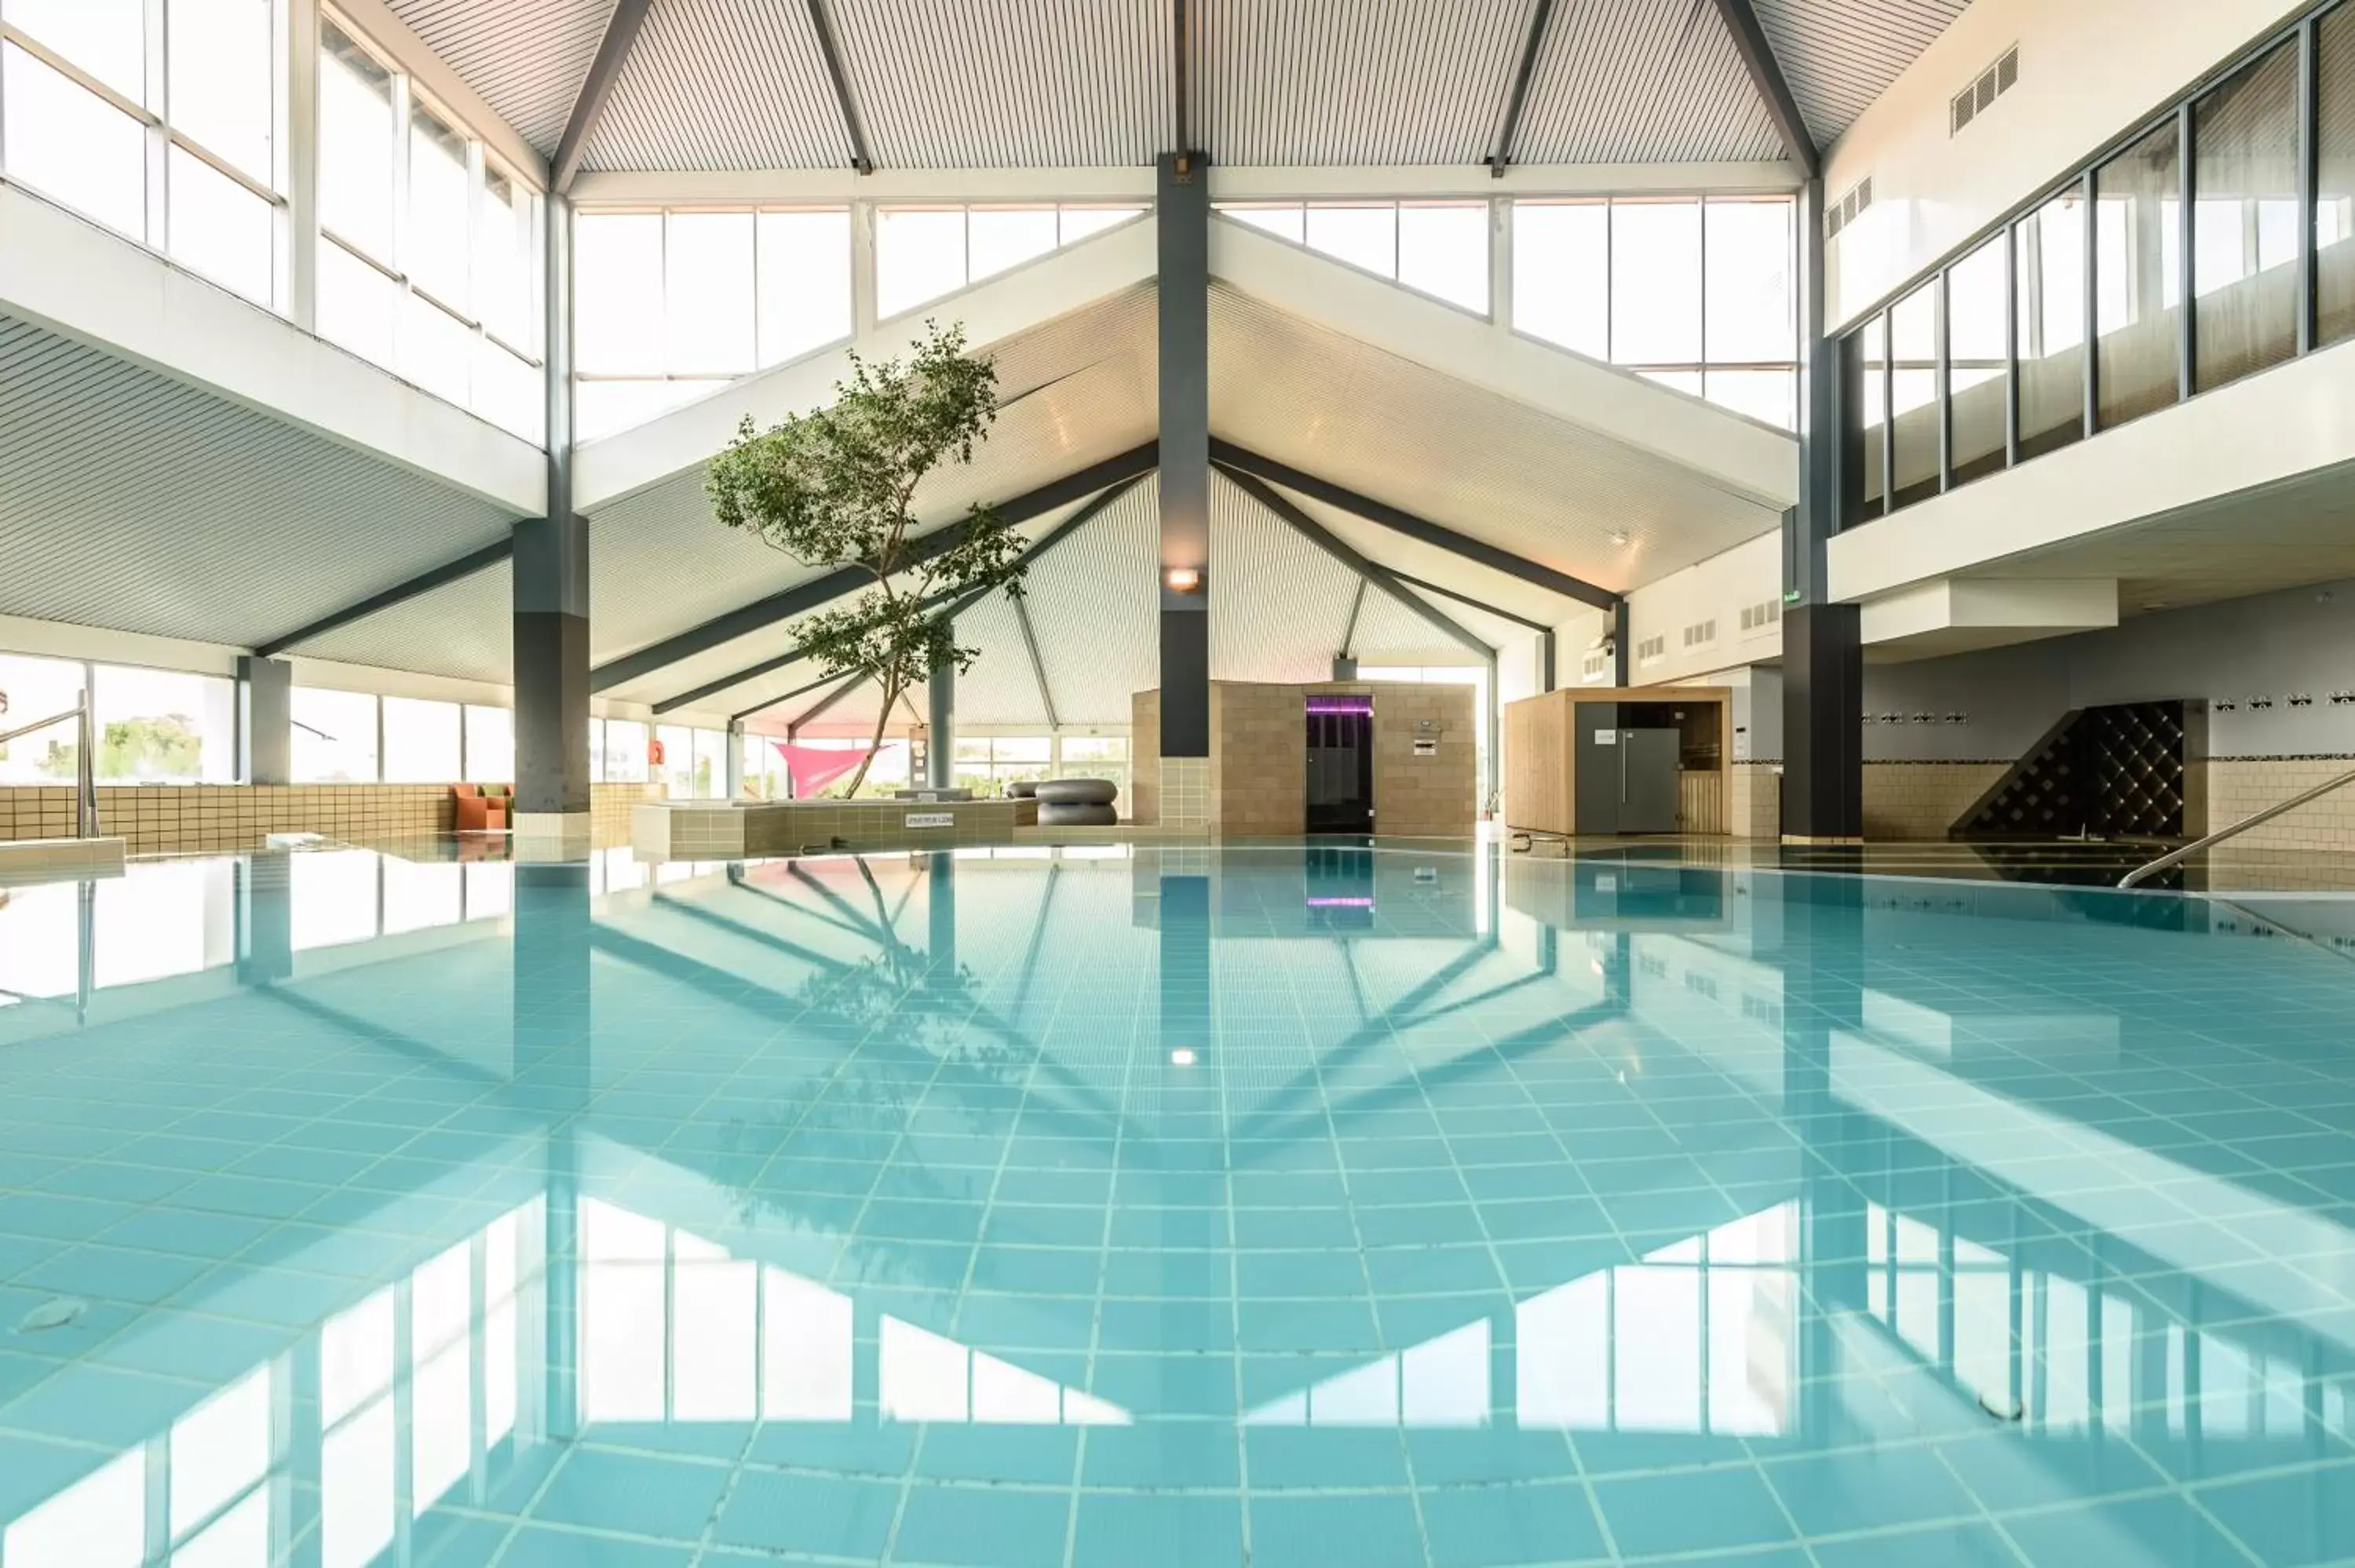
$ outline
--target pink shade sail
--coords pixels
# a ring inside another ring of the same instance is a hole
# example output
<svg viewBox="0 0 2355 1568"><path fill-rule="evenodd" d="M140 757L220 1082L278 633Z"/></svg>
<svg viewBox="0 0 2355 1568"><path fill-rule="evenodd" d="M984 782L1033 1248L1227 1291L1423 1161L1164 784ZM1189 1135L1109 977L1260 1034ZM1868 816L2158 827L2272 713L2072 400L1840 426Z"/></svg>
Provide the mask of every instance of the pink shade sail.
<svg viewBox="0 0 2355 1568"><path fill-rule="evenodd" d="M869 748L837 749L796 745L783 741L771 742L785 764L795 799L806 799L815 795L835 780L849 774L869 755Z"/></svg>

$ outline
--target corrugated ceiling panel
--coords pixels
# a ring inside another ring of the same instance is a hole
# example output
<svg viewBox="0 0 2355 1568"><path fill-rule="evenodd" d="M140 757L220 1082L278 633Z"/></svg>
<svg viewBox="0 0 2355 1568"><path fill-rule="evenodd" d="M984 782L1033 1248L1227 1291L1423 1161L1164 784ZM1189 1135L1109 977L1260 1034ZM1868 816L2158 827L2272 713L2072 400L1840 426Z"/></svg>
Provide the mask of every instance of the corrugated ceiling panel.
<svg viewBox="0 0 2355 1568"><path fill-rule="evenodd" d="M1132 165L1149 164L1174 135L1170 89L1174 30L1167 0L1073 0L1051 5L1033 0L836 0L830 7L852 93L877 163L886 168Z"/></svg>
<svg viewBox="0 0 2355 1568"><path fill-rule="evenodd" d="M506 535L512 515L471 495L20 321L0 315L0 613L250 647Z"/></svg>
<svg viewBox="0 0 2355 1568"><path fill-rule="evenodd" d="M1329 679L1332 658L1340 651L1359 579L1355 575L1220 475L1213 474L1210 497L1209 661L1212 680L1298 682Z"/></svg>
<svg viewBox="0 0 2355 1568"><path fill-rule="evenodd" d="M1286 497L1359 554L1390 569L1473 598L1503 611L1550 625L1557 624L1582 603L1359 518L1323 503L1286 491ZM1440 607L1452 614L1464 606L1447 599Z"/></svg>
<svg viewBox="0 0 2355 1568"><path fill-rule="evenodd" d="M1196 54L1197 134L1215 159L1226 164L1474 164L1490 154L1537 0L1204 0Z"/></svg>
<svg viewBox="0 0 2355 1568"><path fill-rule="evenodd" d="M310 641L293 651L298 656L508 684L512 683L513 590L511 567L504 562Z"/></svg>
<svg viewBox="0 0 2355 1568"><path fill-rule="evenodd" d="M1610 4L1569 4L1557 6L1533 81L1515 155L1518 162L1534 164L1758 160L1782 157L1784 149L1712 0L1610 0Z"/></svg>
<svg viewBox="0 0 2355 1568"><path fill-rule="evenodd" d="M1467 665L1484 663L1484 656L1467 648L1419 614L1376 588L1369 589L1359 612L1351 650L1360 663L1380 665ZM1443 605L1440 611L1463 625L1463 619Z"/></svg>
<svg viewBox="0 0 2355 1568"><path fill-rule="evenodd" d="M552 154L597 51L615 0L387 0L394 14L543 155Z"/></svg>
<svg viewBox="0 0 2355 1568"><path fill-rule="evenodd" d="M1158 684L1158 480L1149 476L1057 547L1026 578L1027 602L1058 718L1065 725L1117 725L1130 722L1132 694Z"/></svg>
<svg viewBox="0 0 2355 1568"><path fill-rule="evenodd" d="M1211 336L1213 432L1248 449L1617 592L1647 582L1780 525L1780 514L1716 488L1681 464L1634 450L1278 311L1213 281Z"/></svg>
<svg viewBox="0 0 2355 1568"><path fill-rule="evenodd" d="M970 726L1033 725L1045 728L1046 711L1011 603L1002 592L984 600L958 618L955 628L959 646L979 650L974 664L955 678L954 713L959 723ZM1080 548L1082 536L1074 536L1058 549Z"/></svg>
<svg viewBox="0 0 2355 1568"><path fill-rule="evenodd" d="M996 426L971 465L938 473L918 493L918 511L928 523L952 521L977 500L1001 501L1154 439L1157 404L1155 291L1148 286L1108 297L995 348L1004 406ZM699 469L613 503L591 514L592 620L595 657L602 662L669 636L815 575L789 557L719 524L710 512Z"/></svg>
<svg viewBox="0 0 2355 1568"><path fill-rule="evenodd" d="M1833 143L1967 6L1970 0L1754 0L1757 14L1800 111L1819 146ZM1965 83L1956 81L1950 90L1958 92Z"/></svg>
<svg viewBox="0 0 2355 1568"><path fill-rule="evenodd" d="M589 170L723 170L848 166L853 154L805 0L658 0L648 13L583 155Z"/></svg>

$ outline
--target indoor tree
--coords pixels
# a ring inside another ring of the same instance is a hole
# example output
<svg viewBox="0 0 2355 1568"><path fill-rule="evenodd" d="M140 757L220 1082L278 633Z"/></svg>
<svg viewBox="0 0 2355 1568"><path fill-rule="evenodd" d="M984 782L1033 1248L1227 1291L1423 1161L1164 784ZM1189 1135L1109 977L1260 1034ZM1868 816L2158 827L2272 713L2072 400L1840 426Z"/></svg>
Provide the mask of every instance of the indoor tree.
<svg viewBox="0 0 2355 1568"><path fill-rule="evenodd" d="M865 778L900 697L943 668L968 669L979 651L955 643L951 611L957 601L1016 583L1021 575L1020 538L986 505L975 504L944 549L938 535L917 538L913 498L926 476L947 465L969 463L998 414L996 370L989 359L967 353L962 326L929 323L908 358L871 363L852 353L850 373L829 405L759 432L748 416L727 450L711 462L706 485L719 520L815 568L855 567L875 580L848 603L815 612L801 623L797 652L819 664L826 679L868 676L883 695L870 747L843 792L853 796Z"/></svg>

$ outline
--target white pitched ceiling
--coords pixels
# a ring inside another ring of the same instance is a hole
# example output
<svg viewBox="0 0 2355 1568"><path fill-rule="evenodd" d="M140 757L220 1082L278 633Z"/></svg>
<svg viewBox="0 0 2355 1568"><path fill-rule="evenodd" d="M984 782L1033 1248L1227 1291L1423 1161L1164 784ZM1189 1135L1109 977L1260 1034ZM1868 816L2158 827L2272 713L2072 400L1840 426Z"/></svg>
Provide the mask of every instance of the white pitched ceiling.
<svg viewBox="0 0 2355 1568"><path fill-rule="evenodd" d="M250 647L504 537L513 516L477 498L13 317L0 320L0 613Z"/></svg>
<svg viewBox="0 0 2355 1568"><path fill-rule="evenodd" d="M297 656L507 684L513 682L513 583L511 565L502 561L459 580L307 641L291 652Z"/></svg>
<svg viewBox="0 0 2355 1568"><path fill-rule="evenodd" d="M1681 464L1643 453L1288 314L1213 281L1210 355L1213 432L1244 448L1616 592L1652 580L1780 525L1779 513L1715 487Z"/></svg>
<svg viewBox="0 0 2355 1568"><path fill-rule="evenodd" d="M1174 0L829 0L827 14L870 151L882 167L1135 166L1176 145ZM1225 165L1475 164L1494 150L1537 0L1197 0L1190 70L1192 141ZM654 0L584 160L588 169L705 170L845 167L852 153L806 0ZM1784 152L1712 0L1564 0L1556 6L1532 82L1516 158L1524 163L1773 159ZM613 0L388 0L400 16L537 146L553 148L592 58ZM1818 142L1829 141L1958 14L1966 0L1757 0L1762 20Z"/></svg>
<svg viewBox="0 0 2355 1568"><path fill-rule="evenodd" d="M1802 115L1818 145L1829 145L1966 8L1970 0L1753 0L1759 18Z"/></svg>
<svg viewBox="0 0 2355 1568"><path fill-rule="evenodd" d="M1202 0L1194 56L1197 138L1218 162L1231 164L1476 164L1492 153L1538 0Z"/></svg>
<svg viewBox="0 0 2355 1568"><path fill-rule="evenodd" d="M553 154L614 8L614 0L388 0L389 8L540 154Z"/></svg>
<svg viewBox="0 0 2355 1568"><path fill-rule="evenodd" d="M1355 574L1259 503L1222 474L1213 474L1210 501L1209 671L1212 680L1296 682L1329 679L1333 657L1342 650L1359 579Z"/></svg>
<svg viewBox="0 0 2355 1568"><path fill-rule="evenodd" d="M1005 500L1154 440L1157 414L1156 318L1153 290L1145 288L1109 297L996 348L1003 408L996 426L970 465L941 473L918 494L918 511L928 521L953 521L975 502ZM606 662L820 574L716 522L698 471L689 471L591 514L594 657Z"/></svg>

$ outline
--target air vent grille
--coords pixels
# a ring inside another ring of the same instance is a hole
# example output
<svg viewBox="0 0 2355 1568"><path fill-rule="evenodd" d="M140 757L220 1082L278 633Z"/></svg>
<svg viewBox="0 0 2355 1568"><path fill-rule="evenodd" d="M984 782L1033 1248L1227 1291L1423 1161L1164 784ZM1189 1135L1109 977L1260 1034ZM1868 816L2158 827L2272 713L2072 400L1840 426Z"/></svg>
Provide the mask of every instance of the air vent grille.
<svg viewBox="0 0 2355 1568"><path fill-rule="evenodd" d="M1659 634L1640 641L1637 646L1637 653L1640 661L1646 663L1654 662L1665 656L1666 647L1665 634Z"/></svg>
<svg viewBox="0 0 2355 1568"><path fill-rule="evenodd" d="M1763 630L1780 622L1781 603L1780 599L1770 599L1754 605L1743 607L1740 615L1740 628L1744 634Z"/></svg>
<svg viewBox="0 0 2355 1568"><path fill-rule="evenodd" d="M1717 640L1717 622L1713 617L1703 621L1686 626L1683 630L1683 645L1687 650L1710 645Z"/></svg>
<svg viewBox="0 0 2355 1568"><path fill-rule="evenodd" d="M1952 100L1950 120L1950 134L1958 134L1991 107L1998 98L2016 85L2019 78L2019 50L2015 45Z"/></svg>
<svg viewBox="0 0 2355 1568"><path fill-rule="evenodd" d="M1861 180L1828 209L1826 220L1827 238L1836 237L1870 206L1873 196L1871 177L1868 176Z"/></svg>

